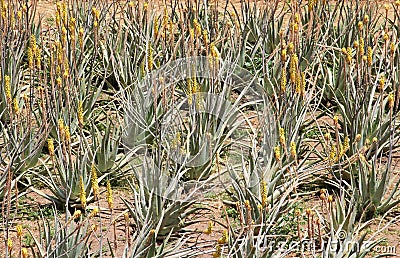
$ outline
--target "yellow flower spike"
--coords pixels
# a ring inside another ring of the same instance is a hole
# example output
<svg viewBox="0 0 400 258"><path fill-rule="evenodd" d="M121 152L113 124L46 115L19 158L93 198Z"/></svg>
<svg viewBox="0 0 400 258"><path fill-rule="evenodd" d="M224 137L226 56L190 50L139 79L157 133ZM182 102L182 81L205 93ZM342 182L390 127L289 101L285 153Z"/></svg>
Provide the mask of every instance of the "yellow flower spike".
<svg viewBox="0 0 400 258"><path fill-rule="evenodd" d="M260 189L261 195L261 201L262 207L267 207L268 203L268 197L267 184L265 180L263 179L261 182L260 188L262 189Z"/></svg>
<svg viewBox="0 0 400 258"><path fill-rule="evenodd" d="M91 169L91 182L93 193L95 200L98 199L99 192L99 188L97 175L97 171L94 165L95 164L92 164Z"/></svg>
<svg viewBox="0 0 400 258"><path fill-rule="evenodd" d="M370 16L366 15L364 17L364 22L367 23L369 22L369 17Z"/></svg>
<svg viewBox="0 0 400 258"><path fill-rule="evenodd" d="M288 47L290 55L291 54L293 54L294 50L294 43L293 42L289 42Z"/></svg>
<svg viewBox="0 0 400 258"><path fill-rule="evenodd" d="M329 161L332 162L336 161L336 149L334 145L332 145L331 148L329 155Z"/></svg>
<svg viewBox="0 0 400 258"><path fill-rule="evenodd" d="M222 250L220 245L216 245L215 247L216 251L212 254L214 258L218 258L221 257L222 253Z"/></svg>
<svg viewBox="0 0 400 258"><path fill-rule="evenodd" d="M224 230L222 237L217 240L218 244L224 244L228 243L228 231L226 230Z"/></svg>
<svg viewBox="0 0 400 258"><path fill-rule="evenodd" d="M79 44L81 49L83 48L83 43L84 29L81 27L80 26L78 37Z"/></svg>
<svg viewBox="0 0 400 258"><path fill-rule="evenodd" d="M390 109L391 107L391 110L394 106L394 97L393 93L390 93L388 96L388 103Z"/></svg>
<svg viewBox="0 0 400 258"><path fill-rule="evenodd" d="M309 12L313 11L314 6L315 2L314 1L316 0L309 0L308 3L308 10Z"/></svg>
<svg viewBox="0 0 400 258"><path fill-rule="evenodd" d="M58 129L59 127L60 134L64 134L65 131L63 130L65 130L64 125L63 119L59 119L58 122Z"/></svg>
<svg viewBox="0 0 400 258"><path fill-rule="evenodd" d="M189 28L189 33L191 41L193 42L195 33L194 34L194 30L192 27L190 30Z"/></svg>
<svg viewBox="0 0 400 258"><path fill-rule="evenodd" d="M55 154L54 147L54 143L52 138L48 138L50 139L47 139L48 147L49 155L53 157Z"/></svg>
<svg viewBox="0 0 400 258"><path fill-rule="evenodd" d="M364 54L364 46L365 48L364 40L362 37L360 40L359 57L360 55L362 57Z"/></svg>
<svg viewBox="0 0 400 258"><path fill-rule="evenodd" d="M343 146L343 150L345 153L348 149L349 151L350 146L349 145L349 141L350 143L349 137L346 136L344 139Z"/></svg>
<svg viewBox="0 0 400 258"><path fill-rule="evenodd" d="M83 181L83 177L81 175L80 178L80 201L83 209L86 209L87 200L86 199L86 195L85 186Z"/></svg>
<svg viewBox="0 0 400 258"><path fill-rule="evenodd" d="M95 206L89 215L89 218L93 218L93 217L97 216L98 212L99 214L99 209L96 207Z"/></svg>
<svg viewBox="0 0 400 258"><path fill-rule="evenodd" d="M21 250L22 258L28 258L29 257L28 250L26 248L22 248Z"/></svg>
<svg viewBox="0 0 400 258"><path fill-rule="evenodd" d="M355 138L355 142L359 142L361 139L361 134L357 134Z"/></svg>
<svg viewBox="0 0 400 258"><path fill-rule="evenodd" d="M396 0L395 3L395 4L398 8L400 5L400 0Z"/></svg>
<svg viewBox="0 0 400 258"><path fill-rule="evenodd" d="M294 23L293 26L293 30L296 34L298 32L299 28L298 23Z"/></svg>
<svg viewBox="0 0 400 258"><path fill-rule="evenodd" d="M61 14L64 22L66 22L67 18L67 7L65 2L63 1L61 4Z"/></svg>
<svg viewBox="0 0 400 258"><path fill-rule="evenodd" d="M337 115L336 114L333 118L334 124L337 128L339 120L339 119Z"/></svg>
<svg viewBox="0 0 400 258"><path fill-rule="evenodd" d="M63 56L61 50L61 49L60 47L57 51L57 60L58 64L57 69L57 75L60 75L61 71L61 65L63 62Z"/></svg>
<svg viewBox="0 0 400 258"><path fill-rule="evenodd" d="M10 80L10 76L6 75L5 77L4 75L4 84L6 97L8 102L11 103L12 95L11 96Z"/></svg>
<svg viewBox="0 0 400 258"><path fill-rule="evenodd" d="M358 28L361 32L363 30L363 26L364 26L362 21L359 21L358 24Z"/></svg>
<svg viewBox="0 0 400 258"><path fill-rule="evenodd" d="M391 42L390 47L390 54L393 55L394 55L396 47L395 44L395 42Z"/></svg>
<svg viewBox="0 0 400 258"><path fill-rule="evenodd" d="M386 12L390 11L389 10L389 4L385 3L387 4L383 4L385 5L383 6Z"/></svg>
<svg viewBox="0 0 400 258"><path fill-rule="evenodd" d="M164 6L164 12L162 20L162 28L163 26L165 31L166 30L169 22L169 18L168 11L166 6Z"/></svg>
<svg viewBox="0 0 400 258"><path fill-rule="evenodd" d="M298 58L296 54L294 52L291 57L290 64L290 80L292 83L296 83L297 68L298 64Z"/></svg>
<svg viewBox="0 0 400 258"><path fill-rule="evenodd" d="M33 49L30 47L28 47L27 52L28 65L31 70L34 68L34 56Z"/></svg>
<svg viewBox="0 0 400 258"><path fill-rule="evenodd" d="M274 152L276 160L279 161L281 160L281 153L280 146L276 146L275 148L274 146Z"/></svg>
<svg viewBox="0 0 400 258"><path fill-rule="evenodd" d="M329 203L332 203L333 201L333 196L331 195L329 195L327 199Z"/></svg>
<svg viewBox="0 0 400 258"><path fill-rule="evenodd" d="M373 51L371 47L369 46L368 45L367 52L367 62L368 66L371 66L372 65L373 55Z"/></svg>
<svg viewBox="0 0 400 258"><path fill-rule="evenodd" d="M320 198L323 202L326 198L326 194L325 193L321 193L320 196Z"/></svg>
<svg viewBox="0 0 400 258"><path fill-rule="evenodd" d="M147 11L148 6L148 2L144 2L143 5L144 12L145 11Z"/></svg>
<svg viewBox="0 0 400 258"><path fill-rule="evenodd" d="M68 68L66 68L63 74L63 76L66 80L69 76L69 73Z"/></svg>
<svg viewBox="0 0 400 258"><path fill-rule="evenodd" d="M84 102L80 101L79 100L78 105L77 113L79 126L82 128L84 124L83 108L83 103Z"/></svg>
<svg viewBox="0 0 400 258"><path fill-rule="evenodd" d="M13 247L13 243L12 239L8 238L7 241L7 245L8 251L11 251Z"/></svg>
<svg viewBox="0 0 400 258"><path fill-rule="evenodd" d="M287 59L287 51L285 47L284 49L282 49L281 55L282 63L285 63Z"/></svg>
<svg viewBox="0 0 400 258"><path fill-rule="evenodd" d="M74 17L71 17L69 23L69 27L71 35L72 33L73 35L75 31L76 19Z"/></svg>
<svg viewBox="0 0 400 258"><path fill-rule="evenodd" d="M198 20L196 19L194 19L193 22L194 27L196 36L199 37L201 35L202 31L201 25L200 24Z"/></svg>
<svg viewBox="0 0 400 258"><path fill-rule="evenodd" d="M107 180L107 195L106 197L109 209L112 210L113 208L113 198L111 185L109 180Z"/></svg>
<svg viewBox="0 0 400 258"><path fill-rule="evenodd" d="M302 214L301 213L300 209L296 209L294 212L294 214L297 218L298 217Z"/></svg>
<svg viewBox="0 0 400 258"><path fill-rule="evenodd" d="M188 100L189 105L193 104L192 103L193 93L193 90L192 92L193 88L192 84L193 82L191 78L188 78L187 81L188 98Z"/></svg>
<svg viewBox="0 0 400 258"><path fill-rule="evenodd" d="M251 211L251 207L250 202L249 200L245 200L244 204L247 211L250 212Z"/></svg>
<svg viewBox="0 0 400 258"><path fill-rule="evenodd" d="M368 56L364 55L363 54L362 59L364 62L367 62L367 57Z"/></svg>
<svg viewBox="0 0 400 258"><path fill-rule="evenodd" d="M347 53L346 58L348 63L351 64L352 60L352 48L350 47L347 48Z"/></svg>
<svg viewBox="0 0 400 258"><path fill-rule="evenodd" d="M72 216L71 220L72 218L74 220L79 218L82 214L83 213L79 210L76 210Z"/></svg>
<svg viewBox="0 0 400 258"><path fill-rule="evenodd" d="M134 7L134 1L130 1L128 5L131 9L132 8Z"/></svg>
<svg viewBox="0 0 400 258"><path fill-rule="evenodd" d="M129 214L130 213L126 212L124 214L124 219L126 223L129 223L130 219Z"/></svg>
<svg viewBox="0 0 400 258"><path fill-rule="evenodd" d="M153 68L153 50L151 46L148 46L147 59L148 71L151 71Z"/></svg>
<svg viewBox="0 0 400 258"><path fill-rule="evenodd" d="M219 58L219 53L217 48L214 43L212 43L210 44L211 56L214 58Z"/></svg>
<svg viewBox="0 0 400 258"><path fill-rule="evenodd" d="M295 23L299 23L300 21L300 14L299 13L295 13L294 18Z"/></svg>
<svg viewBox="0 0 400 258"><path fill-rule="evenodd" d="M353 46L355 49L358 49L359 45L359 42L358 41L354 41Z"/></svg>
<svg viewBox="0 0 400 258"><path fill-rule="evenodd" d="M297 158L296 145L296 143L292 141L290 144L290 150L291 156L295 159Z"/></svg>
<svg viewBox="0 0 400 258"><path fill-rule="evenodd" d="M305 94L306 82L305 76L305 73L303 72L301 72L301 86L300 91L301 89L301 94L304 98Z"/></svg>
<svg viewBox="0 0 400 258"><path fill-rule="evenodd" d="M61 24L61 17L59 12L57 10L56 15L56 25L58 28Z"/></svg>
<svg viewBox="0 0 400 258"><path fill-rule="evenodd" d="M379 80L379 84L378 88L381 92L382 91L384 90L385 82L385 77L383 76L381 76Z"/></svg>
<svg viewBox="0 0 400 258"><path fill-rule="evenodd" d="M208 225L207 229L206 229L202 232L208 235L209 235L211 234L213 229L213 225L212 221L210 221L209 220Z"/></svg>
<svg viewBox="0 0 400 258"><path fill-rule="evenodd" d="M56 80L57 85L60 86L62 85L62 78L60 77L59 76Z"/></svg>
<svg viewBox="0 0 400 258"><path fill-rule="evenodd" d="M158 38L159 30L159 23L157 18L155 18L154 21L153 32L154 32L153 36L154 34L154 38Z"/></svg>
<svg viewBox="0 0 400 258"><path fill-rule="evenodd" d="M34 53L36 51L37 45L36 39L35 35L31 35L30 40L30 46Z"/></svg>
<svg viewBox="0 0 400 258"><path fill-rule="evenodd" d="M146 74L145 69L145 61L143 60L140 65L140 71L142 76L144 76Z"/></svg>
<svg viewBox="0 0 400 258"><path fill-rule="evenodd" d="M301 91L302 87L302 77L300 72L296 74L296 84L295 91L297 94L301 94L302 90Z"/></svg>
<svg viewBox="0 0 400 258"><path fill-rule="evenodd" d="M343 144L341 143L339 143L338 156L336 160L337 160L343 156L344 152Z"/></svg>
<svg viewBox="0 0 400 258"><path fill-rule="evenodd" d="M97 231L98 225L97 224L93 224L93 226L92 224L90 228L91 232L93 232Z"/></svg>
<svg viewBox="0 0 400 258"><path fill-rule="evenodd" d="M383 36L383 40L386 42L389 40L389 36L387 32L385 32Z"/></svg>
<svg viewBox="0 0 400 258"><path fill-rule="evenodd" d="M202 33L204 44L206 44L207 46L208 42L208 34L207 30L203 30Z"/></svg>
<svg viewBox="0 0 400 258"><path fill-rule="evenodd" d="M286 73L286 69L284 67L281 72L281 77L280 86L281 92L284 92L282 93L286 92L286 86L287 82L286 75L287 77Z"/></svg>
<svg viewBox="0 0 400 258"><path fill-rule="evenodd" d="M22 18L22 11L18 11L17 14L18 21L19 20L23 19Z"/></svg>
<svg viewBox="0 0 400 258"><path fill-rule="evenodd" d="M324 138L327 142L328 141L331 139L331 136L329 132L328 132L324 134Z"/></svg>
<svg viewBox="0 0 400 258"><path fill-rule="evenodd" d="M17 237L20 238L21 238L23 233L23 229L21 225L17 225L16 227Z"/></svg>
<svg viewBox="0 0 400 258"><path fill-rule="evenodd" d="M41 66L41 50L40 48L36 48L36 54L35 52L36 60L36 65L39 69Z"/></svg>
<svg viewBox="0 0 400 258"><path fill-rule="evenodd" d="M279 139L280 143L284 148L286 145L286 141L285 132L283 128L281 128L283 127L279 128Z"/></svg>
<svg viewBox="0 0 400 258"><path fill-rule="evenodd" d="M67 143L68 144L69 144L71 139L70 130L69 126L65 126L64 133L65 131L65 139Z"/></svg>
<svg viewBox="0 0 400 258"><path fill-rule="evenodd" d="M61 30L62 32L62 40L61 40L65 45L67 33L67 29L63 26Z"/></svg>
<svg viewBox="0 0 400 258"><path fill-rule="evenodd" d="M342 54L346 56L347 54L347 50L344 46L341 50Z"/></svg>
<svg viewBox="0 0 400 258"><path fill-rule="evenodd" d="M100 13L97 9L96 7L92 7L92 11L91 9L93 17L95 17L96 20L99 20Z"/></svg>

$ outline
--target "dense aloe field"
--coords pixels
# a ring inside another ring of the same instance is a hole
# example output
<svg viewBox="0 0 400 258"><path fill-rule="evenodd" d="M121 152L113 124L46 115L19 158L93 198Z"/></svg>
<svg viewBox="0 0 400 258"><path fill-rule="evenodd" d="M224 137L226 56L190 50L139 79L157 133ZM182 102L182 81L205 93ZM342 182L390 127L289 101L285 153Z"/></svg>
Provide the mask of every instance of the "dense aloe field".
<svg viewBox="0 0 400 258"><path fill-rule="evenodd" d="M23 0L0 0L0 181L2 257L357 257L400 256L400 168L399 164L400 64L400 1L216 1L79 1L43 2Z"/></svg>

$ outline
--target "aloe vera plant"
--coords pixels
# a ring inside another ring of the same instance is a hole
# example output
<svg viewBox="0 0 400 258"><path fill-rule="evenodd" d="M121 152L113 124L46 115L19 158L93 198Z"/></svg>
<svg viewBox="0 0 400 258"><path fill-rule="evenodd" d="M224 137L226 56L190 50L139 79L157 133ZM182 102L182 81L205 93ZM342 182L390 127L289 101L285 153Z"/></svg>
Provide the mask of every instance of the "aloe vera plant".
<svg viewBox="0 0 400 258"><path fill-rule="evenodd" d="M360 204L357 200L357 194L355 194L348 199L344 197L345 193L341 196L337 196L334 203L330 207L331 210L326 223L328 234L328 239L326 240L323 252L324 256L329 257L364 257L372 251L374 246L378 245L383 239L376 239L370 238L367 242L366 233L362 233L364 228L368 226L369 222L363 223L357 222L356 218L358 213L358 207Z"/></svg>
<svg viewBox="0 0 400 258"><path fill-rule="evenodd" d="M90 253L88 246L91 234L94 232L88 220L82 219L80 215L77 213L75 218L73 216L65 225L60 219L55 208L53 206L52 212L54 219L52 222L41 214L41 225L39 225L40 234L36 237L30 230L29 232L37 248L34 252L34 256L49 257L87 257ZM73 220L76 218L77 222Z"/></svg>

